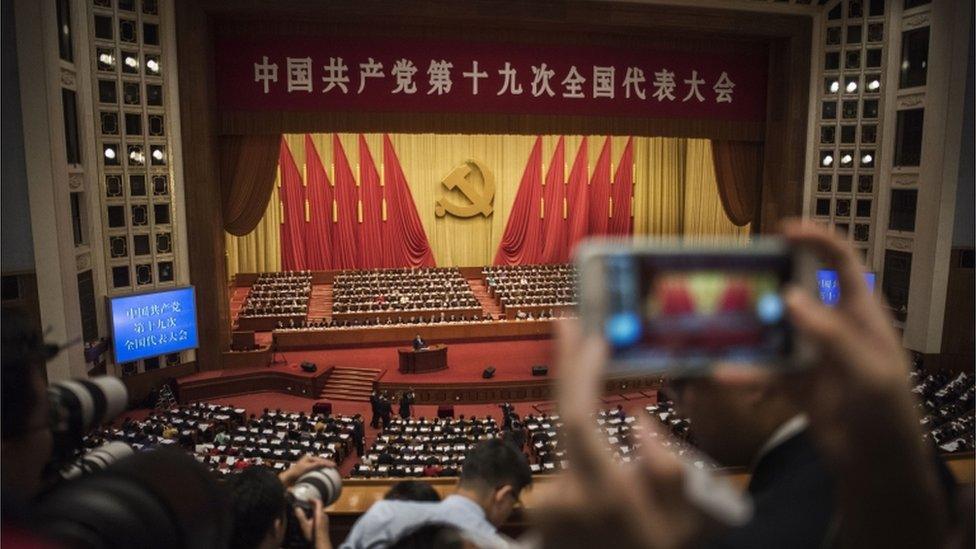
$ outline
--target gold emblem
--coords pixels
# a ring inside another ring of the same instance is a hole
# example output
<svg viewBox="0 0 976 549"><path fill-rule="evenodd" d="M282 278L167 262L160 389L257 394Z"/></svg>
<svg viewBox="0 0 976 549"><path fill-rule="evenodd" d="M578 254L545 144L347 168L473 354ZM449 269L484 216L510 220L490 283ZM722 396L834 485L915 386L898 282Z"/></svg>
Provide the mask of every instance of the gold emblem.
<svg viewBox="0 0 976 549"><path fill-rule="evenodd" d="M468 160L452 170L440 183L448 190L443 196L435 202L435 213L437 217L444 217L447 213L457 217L466 218L480 215L487 217L493 213L493 200L495 192L495 185L491 173L478 160ZM470 203L466 204L459 204L448 199L447 192L457 190ZM477 180L480 176L482 183L478 184Z"/></svg>

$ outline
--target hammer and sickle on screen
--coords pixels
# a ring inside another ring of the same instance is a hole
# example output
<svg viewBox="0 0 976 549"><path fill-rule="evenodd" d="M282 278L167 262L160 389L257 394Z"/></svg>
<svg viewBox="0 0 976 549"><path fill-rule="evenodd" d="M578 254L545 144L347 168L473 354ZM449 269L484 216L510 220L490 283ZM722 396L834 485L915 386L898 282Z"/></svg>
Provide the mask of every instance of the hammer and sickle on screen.
<svg viewBox="0 0 976 549"><path fill-rule="evenodd" d="M473 217L480 214L487 218L493 211L493 200L495 192L495 185L491 174L478 160L468 160L452 170L440 183L449 191L457 189L470 203L468 204L458 204L448 199L446 195L435 202L435 213L437 217L443 217L447 214L463 218ZM471 176L475 170L480 174L484 185L479 185Z"/></svg>

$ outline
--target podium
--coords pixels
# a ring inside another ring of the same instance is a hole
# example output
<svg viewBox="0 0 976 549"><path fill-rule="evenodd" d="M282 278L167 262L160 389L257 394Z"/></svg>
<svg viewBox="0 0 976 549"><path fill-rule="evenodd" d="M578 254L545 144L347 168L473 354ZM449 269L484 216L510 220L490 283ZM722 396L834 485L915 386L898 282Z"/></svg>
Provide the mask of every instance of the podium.
<svg viewBox="0 0 976 549"><path fill-rule="evenodd" d="M441 344L427 347L422 349L416 350L412 348L398 348L399 362L399 371L402 373L422 373L442 370L447 368L447 346Z"/></svg>

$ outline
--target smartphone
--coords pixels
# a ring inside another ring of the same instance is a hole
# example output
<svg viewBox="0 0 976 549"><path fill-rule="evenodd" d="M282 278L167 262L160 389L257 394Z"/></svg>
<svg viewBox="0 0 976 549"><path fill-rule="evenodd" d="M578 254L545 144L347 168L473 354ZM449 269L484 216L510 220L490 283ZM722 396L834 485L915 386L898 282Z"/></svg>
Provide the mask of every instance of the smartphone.
<svg viewBox="0 0 976 549"><path fill-rule="evenodd" d="M769 368L799 369L813 361L813 347L790 326L782 293L788 285L798 285L817 295L816 261L810 253L775 238L758 238L746 246L738 243L701 245L673 240L619 241L594 239L581 244L577 253L580 314L586 332L604 337L612 354L607 374L652 373L690 375L707 373L716 363L730 363Z"/></svg>

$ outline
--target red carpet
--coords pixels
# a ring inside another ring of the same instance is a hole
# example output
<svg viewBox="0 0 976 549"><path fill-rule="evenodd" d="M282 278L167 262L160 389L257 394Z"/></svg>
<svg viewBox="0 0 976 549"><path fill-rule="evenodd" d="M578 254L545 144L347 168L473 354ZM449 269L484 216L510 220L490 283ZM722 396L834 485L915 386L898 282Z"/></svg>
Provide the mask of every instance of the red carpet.
<svg viewBox="0 0 976 549"><path fill-rule="evenodd" d="M555 375L552 358L554 342L550 339L471 343L453 343L448 346L448 370L423 374L402 374L398 372L397 346L367 348L278 352L279 360L282 355L290 365L296 365L308 360L322 367L333 366L374 368L386 370L379 380L385 382L448 383L480 382L483 369L490 365L496 368L494 380L503 381L532 379L531 366L539 364L549 365L549 377Z"/></svg>

